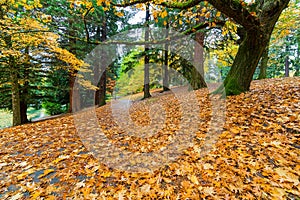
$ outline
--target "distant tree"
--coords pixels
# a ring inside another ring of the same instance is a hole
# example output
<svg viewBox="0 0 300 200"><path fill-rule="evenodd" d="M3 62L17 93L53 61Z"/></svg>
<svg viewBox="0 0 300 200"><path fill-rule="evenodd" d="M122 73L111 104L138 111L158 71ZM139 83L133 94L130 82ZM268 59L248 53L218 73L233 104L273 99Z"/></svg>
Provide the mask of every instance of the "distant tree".
<svg viewBox="0 0 300 200"><path fill-rule="evenodd" d="M36 19L30 16L30 10L36 7L41 7L39 3L31 5L23 4L20 1L17 5L7 1L6 4L1 4L0 7L1 24L0 29L1 34L0 39L1 48L0 57L0 71L3 71L0 76L1 87L9 94L11 94L11 98L5 98L2 100L11 100L11 107L13 114L13 125L18 125L27 122L27 106L37 98L43 96L42 89L47 87L43 83L46 78L49 77L49 73L57 68L63 68L69 71L78 70L84 63L69 52L59 47L57 40L58 40L58 36L50 31ZM62 64L61 66L53 65L50 63L55 60L60 60ZM10 105L9 103L5 103L6 105Z"/></svg>

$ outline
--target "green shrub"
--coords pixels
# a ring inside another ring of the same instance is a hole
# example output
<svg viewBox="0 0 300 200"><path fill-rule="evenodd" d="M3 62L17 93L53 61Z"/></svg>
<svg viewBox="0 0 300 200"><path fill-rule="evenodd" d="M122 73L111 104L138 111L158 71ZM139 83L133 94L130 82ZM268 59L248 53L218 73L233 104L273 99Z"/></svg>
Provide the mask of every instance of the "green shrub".
<svg viewBox="0 0 300 200"><path fill-rule="evenodd" d="M65 113L67 110L67 106L65 105L61 105L57 103L49 102L44 102L42 105L42 106L46 111L47 114L52 115L57 115L63 113Z"/></svg>

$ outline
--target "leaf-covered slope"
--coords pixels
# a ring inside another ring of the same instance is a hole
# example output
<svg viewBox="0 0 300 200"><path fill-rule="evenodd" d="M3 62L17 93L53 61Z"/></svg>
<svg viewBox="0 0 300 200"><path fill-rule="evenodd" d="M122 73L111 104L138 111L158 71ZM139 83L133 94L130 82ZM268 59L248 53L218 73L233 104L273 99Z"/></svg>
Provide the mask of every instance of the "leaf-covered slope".
<svg viewBox="0 0 300 200"><path fill-rule="evenodd" d="M207 127L206 123L210 120L211 111L206 97L207 91L201 90L196 92L201 102L205 104L204 109L200 114L204 120L194 139L193 146L183 152L182 156L175 162L166 165L151 173L132 173L110 168L99 162L89 153L76 133L72 116L64 117L6 129L0 130L0 198L16 199L45 197L49 199L69 198L90 199L106 198L111 199L168 199L197 199L201 198L216 199L256 199L279 199L286 198L295 199L300 198L300 141L299 137L300 111L300 78L288 78L253 81L251 92L231 97L226 100L227 114L224 129L210 152L203 157L200 153L201 146L205 143L204 139ZM97 114L101 125L110 140L121 147L126 141L125 148L132 151L150 151L155 150L165 143L177 126L179 115L171 116L173 128L165 131L146 139L135 137L116 137L116 131L108 128L114 127L109 115L109 105L97 109ZM167 108L172 112L178 105L171 94L156 98L165 102ZM138 118L138 123L147 124L148 116L143 114L144 107L137 107L131 116Z"/></svg>

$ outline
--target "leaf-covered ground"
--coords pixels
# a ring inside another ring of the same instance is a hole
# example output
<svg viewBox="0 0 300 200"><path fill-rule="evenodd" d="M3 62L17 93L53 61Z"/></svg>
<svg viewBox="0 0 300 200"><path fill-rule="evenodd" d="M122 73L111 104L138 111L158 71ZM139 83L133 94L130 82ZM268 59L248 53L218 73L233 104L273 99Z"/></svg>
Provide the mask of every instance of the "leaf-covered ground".
<svg viewBox="0 0 300 200"><path fill-rule="evenodd" d="M287 78L256 81L252 83L251 92L227 98L226 103L227 108L225 125L216 142L209 153L203 156L200 148L204 145L211 113L206 90L200 90L196 92L200 102L205 106L199 115L204 119L193 141L193 146L184 151L182 155L175 161L165 165L152 172L138 173L125 171L109 167L95 159L92 154L86 148L76 132L72 115L11 128L0 130L0 199L35 199L39 198L46 199L178 199L285 199L300 199L300 78ZM171 113L166 119L167 126L156 135L146 138L141 138L133 136L121 136L109 115L110 109L109 105L96 109L100 124L110 141L119 147L135 152L148 152L157 150L166 143L178 126L180 116L172 113L178 110L176 100L170 93L144 101L132 108L132 118L136 118L136 123L147 124L150 117L146 113L147 108L140 106L156 98L165 102L165 106Z"/></svg>

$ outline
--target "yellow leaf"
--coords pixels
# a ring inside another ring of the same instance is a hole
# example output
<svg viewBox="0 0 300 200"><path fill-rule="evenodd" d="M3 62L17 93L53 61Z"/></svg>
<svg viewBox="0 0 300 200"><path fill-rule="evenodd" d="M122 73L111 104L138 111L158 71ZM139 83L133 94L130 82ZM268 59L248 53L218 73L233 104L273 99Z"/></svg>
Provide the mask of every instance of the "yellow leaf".
<svg viewBox="0 0 300 200"><path fill-rule="evenodd" d="M36 191L31 195L32 200L33 199L37 199L42 193L42 191L40 190Z"/></svg>
<svg viewBox="0 0 300 200"><path fill-rule="evenodd" d="M168 14L166 10L165 10L161 13L161 17L164 18L168 16Z"/></svg>
<svg viewBox="0 0 300 200"><path fill-rule="evenodd" d="M210 12L207 12L205 15L206 18L209 18L210 16Z"/></svg>
<svg viewBox="0 0 300 200"><path fill-rule="evenodd" d="M203 166L203 167L205 170L209 169L213 169L213 166L211 164L207 163L206 162Z"/></svg>
<svg viewBox="0 0 300 200"><path fill-rule="evenodd" d="M124 15L124 13L122 12L118 12L115 14L119 17L123 17Z"/></svg>
<svg viewBox="0 0 300 200"><path fill-rule="evenodd" d="M234 127L230 129L231 132L235 134L238 134L240 132L240 128L236 127Z"/></svg>
<svg viewBox="0 0 300 200"><path fill-rule="evenodd" d="M188 178L192 181L191 182L197 185L199 185L199 182L196 176L194 175L193 175Z"/></svg>
<svg viewBox="0 0 300 200"><path fill-rule="evenodd" d="M55 170L53 169L48 169L44 170L44 173L37 178L42 178L46 176Z"/></svg>
<svg viewBox="0 0 300 200"><path fill-rule="evenodd" d="M215 191L214 191L213 187L204 187L203 190L204 193L211 196L214 196Z"/></svg>
<svg viewBox="0 0 300 200"><path fill-rule="evenodd" d="M217 12L216 15L216 17L220 17L221 16L221 12Z"/></svg>
<svg viewBox="0 0 300 200"><path fill-rule="evenodd" d="M60 156L52 162L55 164L56 164L61 161L66 159L70 157L68 156Z"/></svg>
<svg viewBox="0 0 300 200"><path fill-rule="evenodd" d="M284 199L285 194L285 190L280 188L275 187L273 188L272 188L271 192L270 192L272 196L276 199Z"/></svg>
<svg viewBox="0 0 300 200"><path fill-rule="evenodd" d="M27 175L32 174L34 171L34 169L29 169L29 170L22 173L17 176L17 179L20 180L24 179Z"/></svg>

